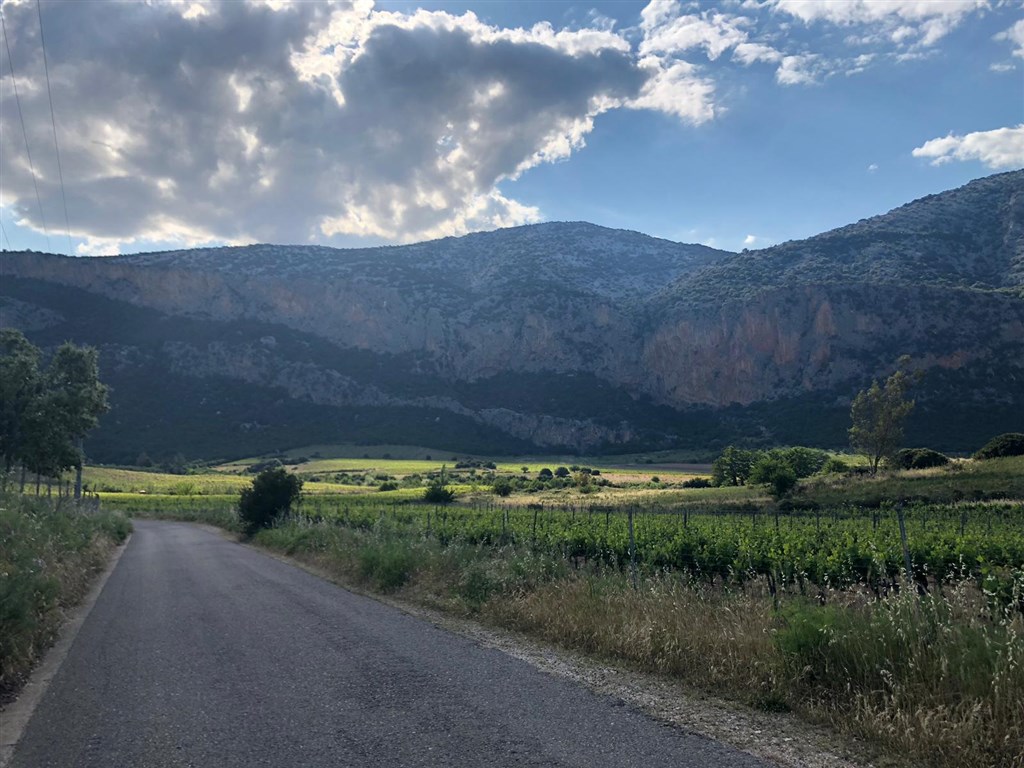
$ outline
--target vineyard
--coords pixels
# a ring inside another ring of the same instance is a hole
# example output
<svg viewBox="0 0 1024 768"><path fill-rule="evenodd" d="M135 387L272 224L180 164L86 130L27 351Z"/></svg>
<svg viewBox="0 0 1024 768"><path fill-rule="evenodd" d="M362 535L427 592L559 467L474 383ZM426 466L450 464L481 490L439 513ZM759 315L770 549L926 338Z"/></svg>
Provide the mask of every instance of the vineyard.
<svg viewBox="0 0 1024 768"><path fill-rule="evenodd" d="M304 521L378 531L385 535L415 536L436 540L442 544L462 543L488 547L515 547L561 555L579 568L598 565L625 568L634 564L641 572L674 571L698 580L738 583L763 576L780 585L845 587L864 583L877 593L898 582L905 568L899 518L902 513L915 580L923 586L975 576L995 586L1007 577L1011 569L1024 567L1024 503L964 503L953 505L884 506L873 511L854 508L783 513L754 508L743 512L685 507L677 511L653 508L612 506L526 507L490 505L436 507L418 504L382 504L371 499L338 499L311 497L304 500L298 517Z"/></svg>

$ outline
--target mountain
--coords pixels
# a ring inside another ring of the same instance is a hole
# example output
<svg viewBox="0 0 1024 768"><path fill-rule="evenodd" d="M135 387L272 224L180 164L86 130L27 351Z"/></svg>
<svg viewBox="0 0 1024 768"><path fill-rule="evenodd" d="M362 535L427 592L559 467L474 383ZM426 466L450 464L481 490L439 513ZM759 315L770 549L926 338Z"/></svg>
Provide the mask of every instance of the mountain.
<svg viewBox="0 0 1024 768"><path fill-rule="evenodd" d="M67 338L99 346L106 379L114 386L114 408L87 447L96 458L130 460L139 452L216 458L321 442L414 443L482 453L564 450L586 452L675 447L710 449L732 440L842 445L852 395L908 353L922 375L909 437L948 450L971 450L995 432L1024 427L1024 170L990 177L813 238L737 254L579 223L547 223L404 246L363 249L261 245L88 258L6 251L1 258L0 319L48 347Z"/></svg>

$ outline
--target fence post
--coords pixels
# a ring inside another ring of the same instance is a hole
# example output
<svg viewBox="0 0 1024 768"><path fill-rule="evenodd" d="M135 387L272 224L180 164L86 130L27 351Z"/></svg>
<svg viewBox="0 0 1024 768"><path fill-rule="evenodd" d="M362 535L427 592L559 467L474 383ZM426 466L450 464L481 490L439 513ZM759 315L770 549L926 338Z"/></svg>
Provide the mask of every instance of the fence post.
<svg viewBox="0 0 1024 768"><path fill-rule="evenodd" d="M908 543L903 506L901 502L897 506L897 514L904 560L906 578L909 584L913 579L913 574L912 563Z"/></svg>
<svg viewBox="0 0 1024 768"><path fill-rule="evenodd" d="M629 554L630 556L630 564L632 584L634 591L638 590L636 561L636 551L634 531L634 510L631 505L628 509Z"/></svg>

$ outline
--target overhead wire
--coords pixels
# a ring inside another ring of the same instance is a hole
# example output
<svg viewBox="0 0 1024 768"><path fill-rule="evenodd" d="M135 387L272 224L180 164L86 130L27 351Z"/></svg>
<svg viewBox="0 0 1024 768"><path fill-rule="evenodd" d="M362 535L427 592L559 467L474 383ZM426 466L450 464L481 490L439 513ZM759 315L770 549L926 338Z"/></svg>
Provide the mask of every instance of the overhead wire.
<svg viewBox="0 0 1024 768"><path fill-rule="evenodd" d="M39 210L40 221L46 240L48 251L50 248L50 242L38 185L37 176L34 168L27 131L21 106L14 66L3 14L0 11L0 23L10 69L16 104L26 148L26 153Z"/></svg>
<svg viewBox="0 0 1024 768"><path fill-rule="evenodd" d="M50 111L58 174L61 191L69 250L67 255L71 255L73 248L70 232L70 228L64 182L63 177L60 156L50 80L48 72L48 66L43 29L40 0L36 0L40 31L40 44L42 49L45 75Z"/></svg>

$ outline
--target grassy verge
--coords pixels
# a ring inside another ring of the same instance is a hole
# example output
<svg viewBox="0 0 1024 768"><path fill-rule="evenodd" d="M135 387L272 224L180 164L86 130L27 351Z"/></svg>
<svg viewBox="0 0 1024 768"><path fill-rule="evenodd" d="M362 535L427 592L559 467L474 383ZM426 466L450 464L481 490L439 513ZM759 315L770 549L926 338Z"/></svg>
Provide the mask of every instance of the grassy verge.
<svg viewBox="0 0 1024 768"><path fill-rule="evenodd" d="M348 582L534 635L562 645L682 679L699 688L767 709L787 709L870 741L910 763L945 768L977 766L1024 766L1024 620L1020 608L1024 593L1024 574L1018 574L1011 600L999 602L967 583L921 600L911 589L879 602L850 592L832 594L826 605L792 596L777 606L763 590L713 588L696 584L679 574L647 573L635 591L627 574L608 568L574 570L566 559L525 549L479 547L457 542L444 544L393 529L384 519L370 531L333 525L289 523L256 535L256 544L308 561Z"/></svg>
<svg viewBox="0 0 1024 768"><path fill-rule="evenodd" d="M131 530L130 522L121 514L80 512L69 506L57 509L48 500L3 493L0 497L0 701L10 697L21 686L37 659L54 640L66 610L81 601L95 576L104 568L114 547L125 539Z"/></svg>

